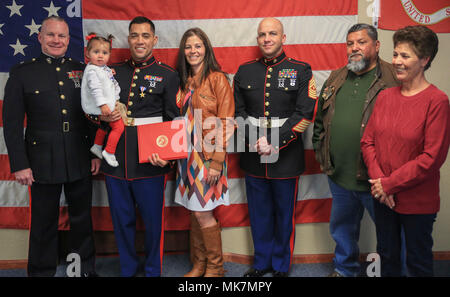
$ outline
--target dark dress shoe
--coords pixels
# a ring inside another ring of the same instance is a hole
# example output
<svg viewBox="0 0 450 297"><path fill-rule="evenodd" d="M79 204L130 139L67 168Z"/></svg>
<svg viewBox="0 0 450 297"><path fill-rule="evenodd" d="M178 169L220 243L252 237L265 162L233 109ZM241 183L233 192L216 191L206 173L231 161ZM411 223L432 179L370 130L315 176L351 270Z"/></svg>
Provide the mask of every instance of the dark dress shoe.
<svg viewBox="0 0 450 297"><path fill-rule="evenodd" d="M267 273L271 272L272 270L271 268L267 269L259 270L252 267L242 276L245 277L261 277Z"/></svg>
<svg viewBox="0 0 450 297"><path fill-rule="evenodd" d="M328 277L343 277L345 276L336 271L334 271L327 276Z"/></svg>
<svg viewBox="0 0 450 297"><path fill-rule="evenodd" d="M273 273L273 277L288 277L288 272L274 271Z"/></svg>

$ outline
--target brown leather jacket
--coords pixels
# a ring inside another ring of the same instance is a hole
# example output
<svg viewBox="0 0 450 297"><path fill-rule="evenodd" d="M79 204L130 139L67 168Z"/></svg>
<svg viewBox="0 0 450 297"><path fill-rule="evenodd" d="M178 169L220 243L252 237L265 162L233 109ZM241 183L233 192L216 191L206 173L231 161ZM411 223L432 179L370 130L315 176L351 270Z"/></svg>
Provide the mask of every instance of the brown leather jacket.
<svg viewBox="0 0 450 297"><path fill-rule="evenodd" d="M314 131L312 139L314 149L317 161L319 162L322 170L325 174L329 175L333 174L334 170L330 155L330 137L331 125L334 114L336 95L341 87L347 79L348 70L345 66L332 72L327 80L324 84L319 98L319 102L316 116L314 124ZM377 96L381 90L399 85L399 83L396 78L392 65L378 58L377 65L377 70L376 77L369 87L364 105L360 131L360 137L362 137L367 123L369 119L376 101ZM357 161L358 166L356 179L360 180L368 180L367 169L363 161L362 154L360 154Z"/></svg>
<svg viewBox="0 0 450 297"><path fill-rule="evenodd" d="M234 132L235 127L234 118L234 113L235 109L233 93L225 74L218 72L211 72L201 84L199 83L200 73L194 77L189 79L187 84L194 88L192 103L195 111L194 116L196 120L200 118L197 113L201 111L201 124L196 127L202 127L202 152L205 159L211 161L210 167L220 171L222 170L226 155L226 148L229 140ZM182 114L183 102L187 92L180 92L177 96L177 104Z"/></svg>

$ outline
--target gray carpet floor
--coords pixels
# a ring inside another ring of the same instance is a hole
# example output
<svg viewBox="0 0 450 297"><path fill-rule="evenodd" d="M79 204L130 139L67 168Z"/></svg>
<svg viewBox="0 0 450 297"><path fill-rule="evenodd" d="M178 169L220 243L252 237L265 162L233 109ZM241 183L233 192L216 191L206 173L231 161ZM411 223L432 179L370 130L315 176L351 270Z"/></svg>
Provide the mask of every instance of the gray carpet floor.
<svg viewBox="0 0 450 297"><path fill-rule="evenodd" d="M188 254L169 254L164 255L162 273L162 277L179 277L189 271L191 266ZM289 277L326 277L333 269L333 263L315 263L313 264L293 264L289 273ZM116 277L120 276L120 266L118 256L103 257L99 256L96 260L96 270L99 275L103 277ZM225 277L240 277L251 267L249 265L225 262L224 267L226 271ZM436 277L450 277L450 261L434 261L434 273ZM0 277L26 277L26 269L10 269L8 270L0 270ZM57 277L66 277L66 265L59 265L56 274ZM365 276L366 264L362 263L361 276ZM265 276L270 277L271 273Z"/></svg>

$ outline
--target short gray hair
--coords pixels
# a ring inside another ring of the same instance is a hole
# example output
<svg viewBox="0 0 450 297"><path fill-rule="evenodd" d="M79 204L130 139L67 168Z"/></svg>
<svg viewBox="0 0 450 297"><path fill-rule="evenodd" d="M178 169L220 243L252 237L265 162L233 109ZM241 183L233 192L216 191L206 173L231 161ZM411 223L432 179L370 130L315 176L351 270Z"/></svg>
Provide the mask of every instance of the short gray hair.
<svg viewBox="0 0 450 297"><path fill-rule="evenodd" d="M348 30L347 36L351 33L363 30L366 30L370 38L375 41L378 40L378 34L377 30L374 26L367 24L363 23L359 23L354 25Z"/></svg>
<svg viewBox="0 0 450 297"><path fill-rule="evenodd" d="M44 25L47 21L52 20L65 23L69 29L69 26L66 20L63 18L59 16L55 16L53 15L48 17L47 17L42 21L40 31L44 26Z"/></svg>

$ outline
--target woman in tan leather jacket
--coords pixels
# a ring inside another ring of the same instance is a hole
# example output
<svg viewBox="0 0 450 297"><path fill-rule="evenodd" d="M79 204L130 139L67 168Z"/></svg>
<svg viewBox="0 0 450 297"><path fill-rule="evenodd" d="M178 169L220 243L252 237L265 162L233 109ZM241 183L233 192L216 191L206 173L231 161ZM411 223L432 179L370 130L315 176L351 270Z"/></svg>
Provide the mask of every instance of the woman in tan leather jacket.
<svg viewBox="0 0 450 297"><path fill-rule="evenodd" d="M213 214L213 209L220 205L229 205L229 189L227 181L227 164L226 151L227 143L234 131L234 100L232 90L214 55L213 49L207 36L200 28L192 28L185 32L180 42L177 65L181 83L180 90L177 96L177 102L181 115L186 119L188 134L188 158L178 161L175 201L191 211L191 228L190 232L191 258L193 265L193 269L185 275L190 277L209 276L215 277L224 275L220 226ZM161 160L156 154L149 159L155 165L165 166L168 161Z"/></svg>

